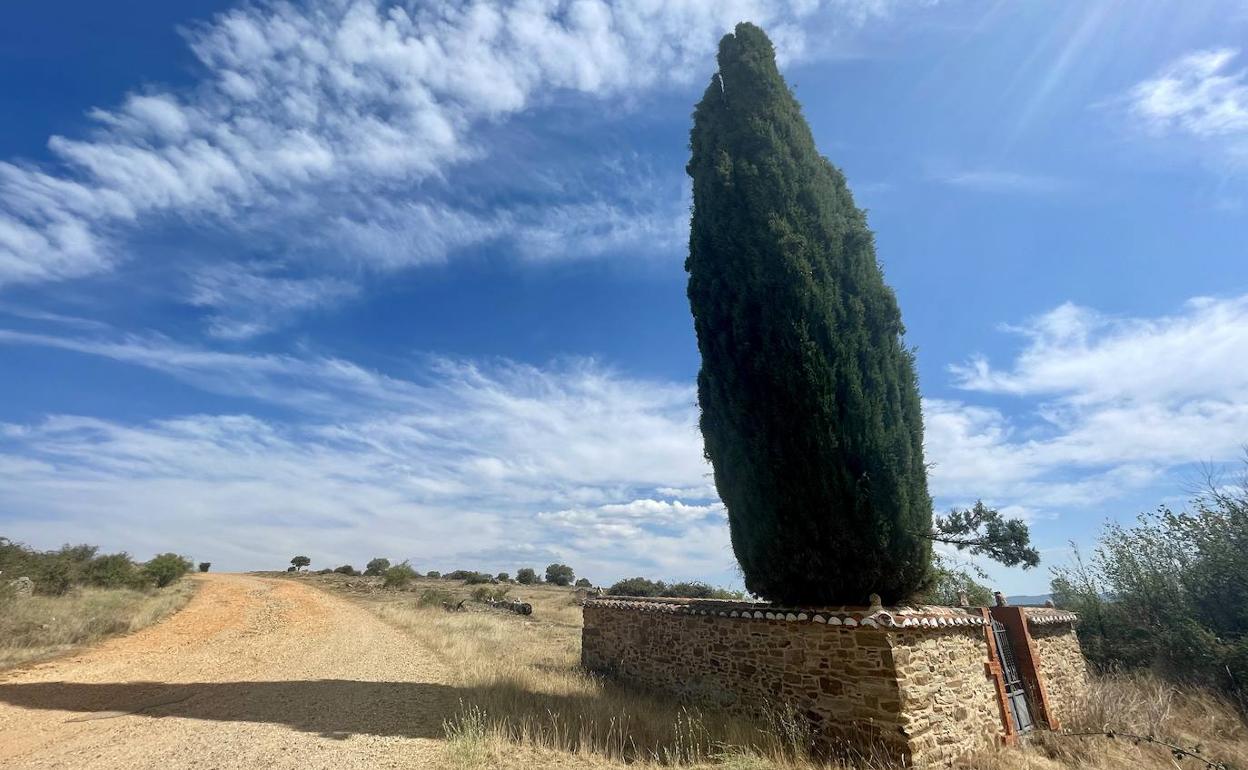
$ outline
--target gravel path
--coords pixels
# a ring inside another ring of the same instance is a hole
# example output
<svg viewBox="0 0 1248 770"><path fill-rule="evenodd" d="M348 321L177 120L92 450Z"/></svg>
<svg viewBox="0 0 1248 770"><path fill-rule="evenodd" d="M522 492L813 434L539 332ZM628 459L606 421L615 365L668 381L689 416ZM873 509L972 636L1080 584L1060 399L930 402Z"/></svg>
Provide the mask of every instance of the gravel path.
<svg viewBox="0 0 1248 770"><path fill-rule="evenodd" d="M0 767L43 768L271 768L438 767L441 763L441 722L459 703L441 665L403 633L344 600L296 582L239 575L196 575L202 585L187 607L164 622L130 636L114 639L71 657L0 674Z"/></svg>

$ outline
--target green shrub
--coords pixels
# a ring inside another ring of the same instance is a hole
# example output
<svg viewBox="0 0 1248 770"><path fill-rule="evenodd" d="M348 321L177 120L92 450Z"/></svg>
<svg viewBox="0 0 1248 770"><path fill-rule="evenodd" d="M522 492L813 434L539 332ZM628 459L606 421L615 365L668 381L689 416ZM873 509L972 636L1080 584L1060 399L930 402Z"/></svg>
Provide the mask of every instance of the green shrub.
<svg viewBox="0 0 1248 770"><path fill-rule="evenodd" d="M291 559L290 564L297 570L306 568L310 565L311 561L309 557L302 555L297 555Z"/></svg>
<svg viewBox="0 0 1248 770"><path fill-rule="evenodd" d="M440 606L445 603L455 604L455 600L454 595L448 590L441 588L432 588L423 591L417 601L418 606L425 607L436 606Z"/></svg>
<svg viewBox="0 0 1248 770"><path fill-rule="evenodd" d="M1108 524L1091 559L1085 562L1077 550L1072 566L1054 569L1052 587L1055 603L1082 615L1077 630L1085 655L1098 669L1147 668L1180 682L1192 682L1220 689L1248 708L1248 577L1248 475L1236 484L1211 484L1208 492L1193 501L1192 511L1177 513L1163 506L1155 513L1141 515L1134 526Z"/></svg>
<svg viewBox="0 0 1248 770"><path fill-rule="evenodd" d="M524 585L529 585L539 583L540 579L535 570L527 567L518 570L516 577L517 582Z"/></svg>
<svg viewBox="0 0 1248 770"><path fill-rule="evenodd" d="M405 561L399 564L394 565L386 569L383 574L383 586L387 588L393 588L400 589L406 587L419 574Z"/></svg>
<svg viewBox="0 0 1248 770"><path fill-rule="evenodd" d="M112 588L133 587L143 582L143 577L140 573L138 568L129 555L122 553L97 556L88 563L83 571L83 581L89 585Z"/></svg>
<svg viewBox="0 0 1248 770"><path fill-rule="evenodd" d="M545 572L545 582L560 586L568 586L572 584L574 577L574 572L572 568L565 564L560 564L557 563L548 565Z"/></svg>
<svg viewBox="0 0 1248 770"><path fill-rule="evenodd" d="M358 574L354 567L350 565L343 565L333 569L334 574L335 573L351 576Z"/></svg>
<svg viewBox="0 0 1248 770"><path fill-rule="evenodd" d="M208 573L211 567L211 562L202 562L198 564L198 569L200 573Z"/></svg>
<svg viewBox="0 0 1248 770"><path fill-rule="evenodd" d="M431 570L426 573L426 577L432 579L439 579L442 577L440 572L436 570Z"/></svg>
<svg viewBox="0 0 1248 770"><path fill-rule="evenodd" d="M455 570L443 576L443 579L464 581L468 585L492 583L494 579L491 576L481 572L466 570Z"/></svg>
<svg viewBox="0 0 1248 770"><path fill-rule="evenodd" d="M729 600L742 600L744 596L743 592L719 588L698 581L668 583L650 580L642 577L635 577L619 581L607 589L607 594L617 596L653 597L702 598Z"/></svg>
<svg viewBox="0 0 1248 770"><path fill-rule="evenodd" d="M592 588L592 582L586 578L580 578L575 581L575 587L580 588Z"/></svg>
<svg viewBox="0 0 1248 770"><path fill-rule="evenodd" d="M496 581L502 583L506 583L510 582L510 577L509 573L505 572L500 572L495 576Z"/></svg>
<svg viewBox="0 0 1248 770"><path fill-rule="evenodd" d="M946 606L958 606L961 595L965 593L969 606L980 607L992 606L993 598L991 589L977 582L970 574L944 559L938 556L933 559L932 584L916 598L919 603Z"/></svg>
<svg viewBox="0 0 1248 770"><path fill-rule="evenodd" d="M171 584L187 573L192 567L192 563L180 555L173 553L165 553L155 557L143 566L143 574L153 581L157 587L162 588Z"/></svg>
<svg viewBox="0 0 1248 770"><path fill-rule="evenodd" d="M391 566L391 562L385 558L378 557L370 560L366 565L364 576L380 576Z"/></svg>
<svg viewBox="0 0 1248 770"><path fill-rule="evenodd" d="M506 586L495 587L479 586L472 591L472 598L477 601L502 601L508 595L510 588Z"/></svg>

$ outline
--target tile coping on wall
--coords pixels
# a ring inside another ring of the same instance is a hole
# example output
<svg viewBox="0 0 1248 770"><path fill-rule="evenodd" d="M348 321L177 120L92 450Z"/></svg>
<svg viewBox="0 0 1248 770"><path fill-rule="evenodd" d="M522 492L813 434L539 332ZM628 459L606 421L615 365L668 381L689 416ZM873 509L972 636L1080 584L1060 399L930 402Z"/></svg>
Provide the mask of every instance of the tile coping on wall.
<svg viewBox="0 0 1248 770"><path fill-rule="evenodd" d="M818 623L846 628L887 628L932 629L966 626L982 626L987 623L982 608L960 608L924 605L891 607L872 606L863 607L788 608L769 604L722 600L655 597L600 597L586 599L586 606L657 613L738 618L745 620L769 620ZM1029 625L1074 624L1078 619L1077 614L1046 608L1023 608Z"/></svg>

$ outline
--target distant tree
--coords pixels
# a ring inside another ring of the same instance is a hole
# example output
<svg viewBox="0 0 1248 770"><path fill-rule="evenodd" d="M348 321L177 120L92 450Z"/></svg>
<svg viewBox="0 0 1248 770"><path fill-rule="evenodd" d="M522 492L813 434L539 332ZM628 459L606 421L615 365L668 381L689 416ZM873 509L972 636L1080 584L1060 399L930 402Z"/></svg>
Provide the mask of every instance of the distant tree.
<svg viewBox="0 0 1248 770"><path fill-rule="evenodd" d="M292 565L286 568L286 572L291 573L292 573L296 571L296 567Z"/></svg>
<svg viewBox="0 0 1248 770"><path fill-rule="evenodd" d="M192 567L192 563L180 555L173 553L165 553L157 556L145 564L142 571L148 577L155 582L156 586L162 588L171 584L187 573Z"/></svg>
<svg viewBox="0 0 1248 770"><path fill-rule="evenodd" d="M499 572L495 578L497 582L502 583L506 583L510 582L510 577L509 573L505 572Z"/></svg>
<svg viewBox="0 0 1248 770"><path fill-rule="evenodd" d="M586 578L580 578L575 581L575 587L580 588L592 588L592 582Z"/></svg>
<svg viewBox="0 0 1248 770"><path fill-rule="evenodd" d="M296 569L296 570L308 567L311 562L310 557L300 555L292 558L291 563Z"/></svg>
<svg viewBox="0 0 1248 770"><path fill-rule="evenodd" d="M859 604L876 592L888 603L905 600L928 583L932 506L926 483L921 409L913 354L903 341L904 328L895 294L885 283L864 211L857 207L842 172L819 154L800 106L776 66L774 47L760 28L744 22L719 42L718 68L695 110L690 144L693 203L687 271L688 292L701 359L698 386L700 425L719 495L727 509L732 545L749 591L771 601L806 604Z"/></svg>
<svg viewBox="0 0 1248 770"><path fill-rule="evenodd" d="M518 570L516 577L517 582L521 584L528 585L535 584L541 581L534 569L526 567Z"/></svg>
<svg viewBox="0 0 1248 770"><path fill-rule="evenodd" d="M441 578L441 573L436 570L431 570L426 573L426 578L437 579Z"/></svg>
<svg viewBox="0 0 1248 770"><path fill-rule="evenodd" d="M198 565L198 569L200 573L208 573L211 567L211 562L200 562Z"/></svg>
<svg viewBox="0 0 1248 770"><path fill-rule="evenodd" d="M546 568L545 575L545 582L560 586L567 586L571 585L575 576L572 568L564 564L551 564Z"/></svg>
<svg viewBox="0 0 1248 770"><path fill-rule="evenodd" d="M333 569L333 572L349 576L353 576L358 573L352 565L343 565Z"/></svg>
<svg viewBox="0 0 1248 770"><path fill-rule="evenodd" d="M618 581L607 589L607 594L615 596L650 597L663 596L667 595L666 591L667 585L662 581L654 581L639 576Z"/></svg>
<svg viewBox="0 0 1248 770"><path fill-rule="evenodd" d="M363 575L370 576L378 576L382 574L391 566L391 562L387 558L378 557L370 560L367 564Z"/></svg>
<svg viewBox="0 0 1248 770"><path fill-rule="evenodd" d="M405 561L397 565L394 565L385 570L383 574L383 586L387 588L405 588L411 581L417 577L416 571Z"/></svg>

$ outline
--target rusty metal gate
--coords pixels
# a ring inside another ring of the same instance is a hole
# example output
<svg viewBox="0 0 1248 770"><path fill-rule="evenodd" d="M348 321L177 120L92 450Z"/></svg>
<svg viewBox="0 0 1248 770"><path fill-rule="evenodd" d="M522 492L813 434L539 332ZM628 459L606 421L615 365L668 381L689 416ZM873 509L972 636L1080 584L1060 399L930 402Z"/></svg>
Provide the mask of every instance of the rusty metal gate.
<svg viewBox="0 0 1248 770"><path fill-rule="evenodd" d="M996 652L1002 671L1007 702L1016 727L1019 733L1026 733L1035 728L1027 699L1026 690L1005 626L995 619L991 619L996 646Z"/></svg>

